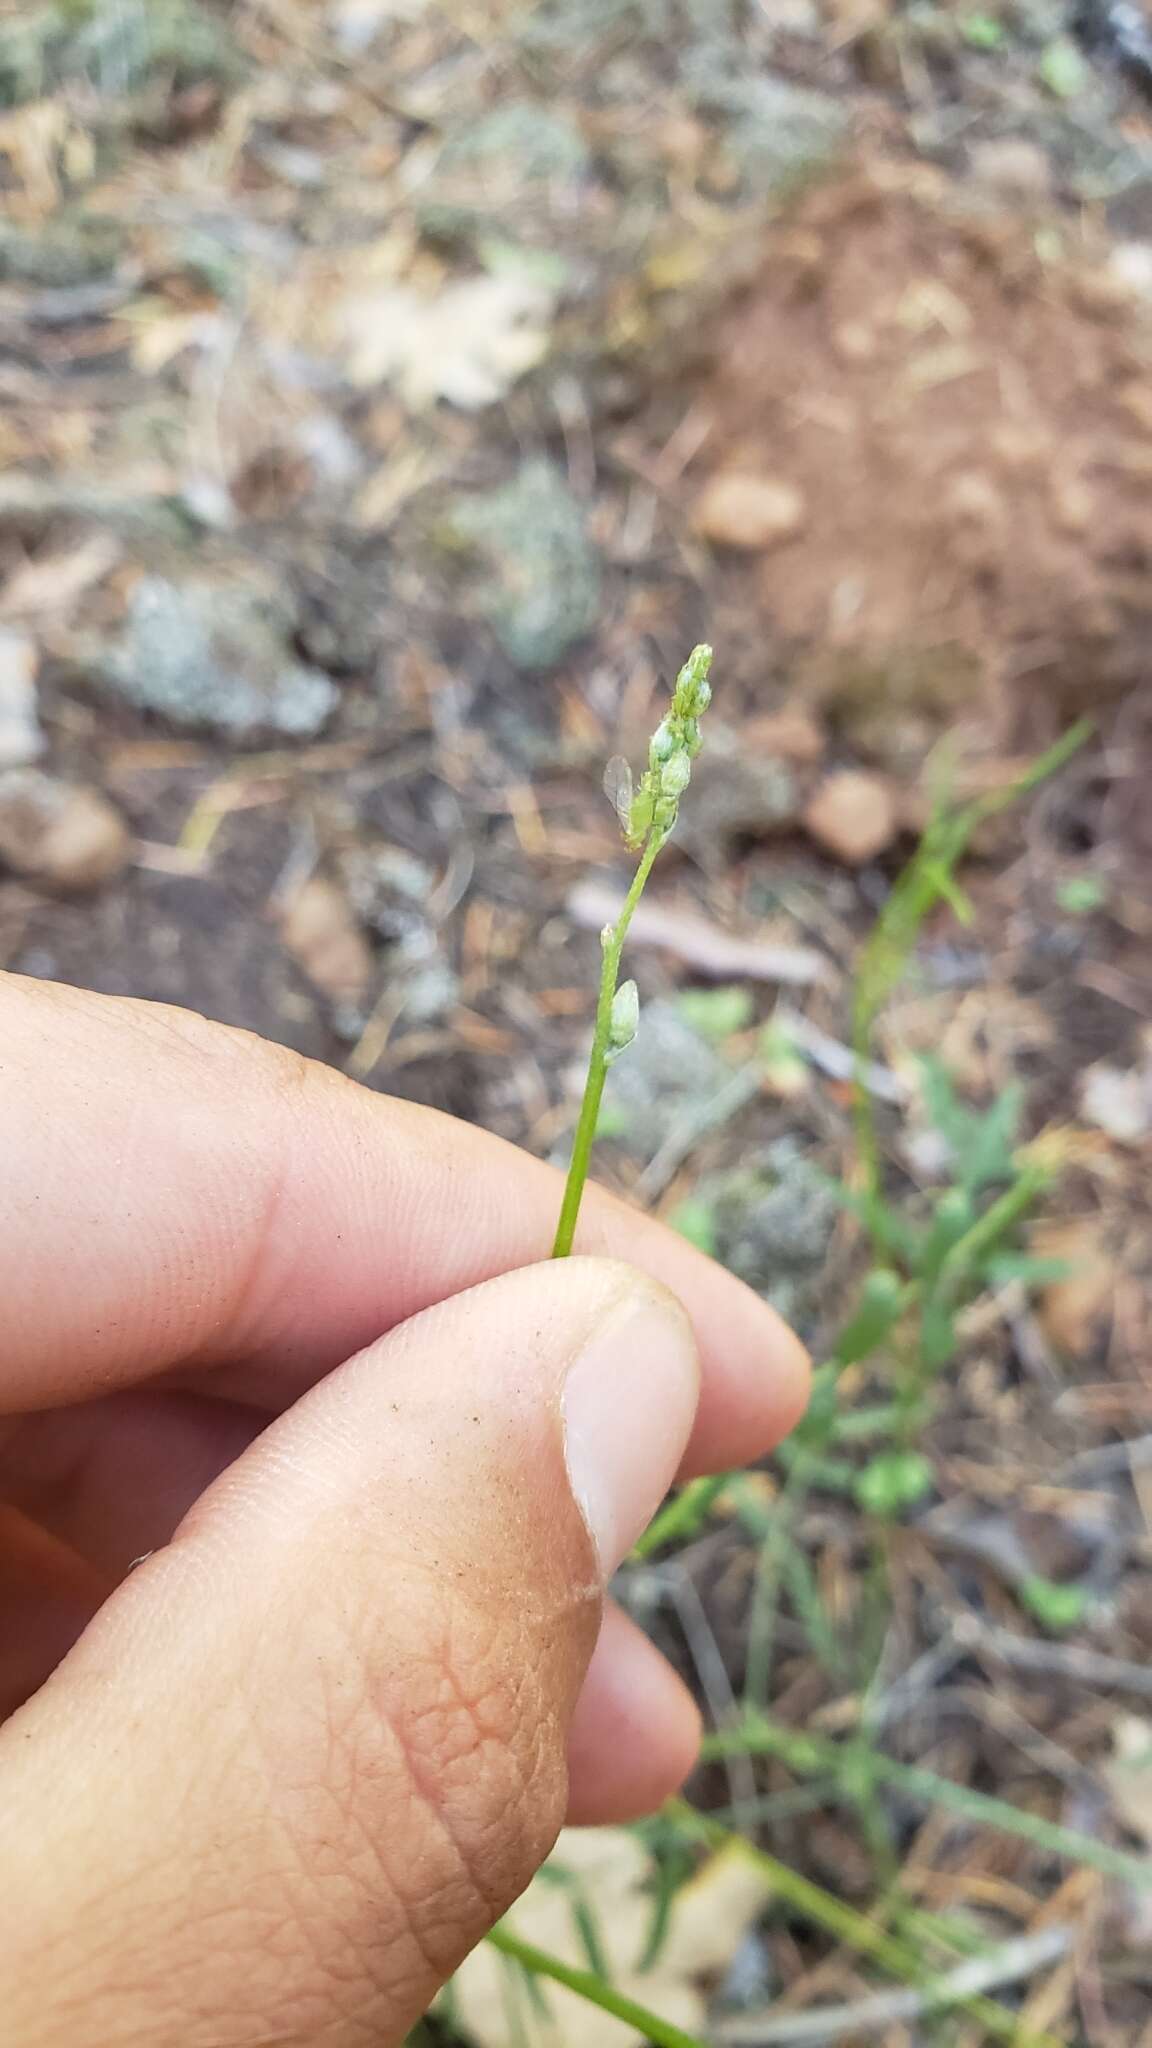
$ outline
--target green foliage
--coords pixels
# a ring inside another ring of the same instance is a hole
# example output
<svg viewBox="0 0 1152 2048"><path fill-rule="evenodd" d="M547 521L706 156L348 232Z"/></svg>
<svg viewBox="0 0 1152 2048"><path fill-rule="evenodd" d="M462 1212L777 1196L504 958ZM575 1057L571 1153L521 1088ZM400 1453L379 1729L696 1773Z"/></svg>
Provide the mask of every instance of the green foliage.
<svg viewBox="0 0 1152 2048"><path fill-rule="evenodd" d="M933 1488L935 1476L931 1462L918 1451L894 1449L879 1454L871 1459L858 1476L855 1487L855 1498L864 1511L882 1518L895 1518L906 1509L919 1503Z"/></svg>
<svg viewBox="0 0 1152 2048"><path fill-rule="evenodd" d="M1090 1594L1078 1584L1056 1582L1036 1573L1025 1578L1017 1588L1020 1601L1045 1630L1057 1635L1075 1628L1082 1622L1090 1604Z"/></svg>
<svg viewBox="0 0 1152 2048"><path fill-rule="evenodd" d="M972 1927L923 1912L900 1894L887 1790L1021 1837L1043 1852L1130 1879L1143 1866L1122 1851L882 1753L869 1732L867 1705L890 1619L887 1558L895 1521L932 1492L936 1471L918 1441L932 1414L939 1378L957 1356L967 1305L1005 1282L1036 1286L1059 1270L1053 1261L1034 1260L1020 1242L1021 1227L1050 1180L1043 1159L1018 1142L1023 1096L1015 1085L982 1105L966 1101L940 1061L921 1064L925 1119L943 1143L949 1184L927 1195L889 1189L868 1092L857 1091L862 1187L838 1193L867 1229L873 1251L855 1302L815 1373L808 1414L777 1456L783 1479L775 1495L739 1472L694 1480L668 1501L633 1550L640 1561L697 1538L721 1497L760 1545L747 1643L743 1723L705 1739L706 1758L767 1755L812 1786L777 1786L768 1803L793 1812L838 1801L857 1814L861 1839L876 1863L879 1900L865 1915L677 1800L653 1827L654 1887L651 1957L665 1936L673 1892L689 1871L693 1846L738 1848L771 1876L779 1909L810 1923L926 1997L926 2007L959 2004L985 2037L1025 2048L1057 2048L1052 2035L1021 2034L1017 2016L994 2000L947 1989L951 1959L973 1953ZM619 1001L615 980L628 920L673 819L698 740L699 684L707 692L705 649L682 672L671 714L655 735L641 787L616 790L626 837L641 857L621 921L607 932L597 1033L557 1251L569 1248L599 1102L594 1082L617 1038L629 1036L635 1021L631 994ZM878 1011L908 968L923 921L940 902L967 914L954 871L979 822L1056 769L1087 736L1082 724L1039 761L1017 789L954 812L941 808L893 890L862 953L855 995L855 1052L863 1069ZM766 1717L778 1608L783 1601L839 1693L856 1692L865 1710L856 1736L840 1744L775 1725ZM854 1501L866 1514L873 1555L861 1588L854 1635L830 1612L799 1532L804 1503L817 1488ZM497 1930L496 1945L527 1971L563 1982L669 2048L688 2048L685 2035L620 1999L597 1962L597 1930L586 1909L580 1937L591 1968L577 1971ZM721 1040L748 1026L753 1009L744 989L687 991L677 1007L698 1035ZM1020 1601L1041 1627L1056 1633L1077 1626L1089 1601L1083 1589L1033 1576L1018 1588ZM709 1250L717 1239L714 1204L695 1194L670 1219L687 1239ZM684 762L668 781L665 768L672 758Z"/></svg>
<svg viewBox="0 0 1152 2048"><path fill-rule="evenodd" d="M700 1250L710 1255L714 1253L716 1242L716 1218L714 1205L699 1197L691 1196L684 1199L669 1216L668 1221L677 1232Z"/></svg>
<svg viewBox="0 0 1152 2048"><path fill-rule="evenodd" d="M961 18L960 33L964 41L972 48L985 51L995 51L1001 49L1006 41L1006 31L1002 22L988 13L975 12Z"/></svg>
<svg viewBox="0 0 1152 2048"><path fill-rule="evenodd" d="M1086 916L1103 907L1108 897L1108 886L1101 877L1085 872L1079 875L1069 877L1056 886L1056 899L1060 908L1071 915Z"/></svg>
<svg viewBox="0 0 1152 2048"><path fill-rule="evenodd" d="M1014 1175L1014 1151L1024 1093L1018 1084L1009 1084L984 1112L976 1110L958 1099L950 1076L939 1061L929 1055L920 1062L926 1108L932 1127L945 1140L950 1153L955 1186L971 1196L991 1185L1008 1183Z"/></svg>
<svg viewBox="0 0 1152 2048"><path fill-rule="evenodd" d="M755 1006L752 992L743 984L682 991L676 998L676 1008L685 1021L703 1037L716 1041L722 1041L747 1028L753 1017Z"/></svg>

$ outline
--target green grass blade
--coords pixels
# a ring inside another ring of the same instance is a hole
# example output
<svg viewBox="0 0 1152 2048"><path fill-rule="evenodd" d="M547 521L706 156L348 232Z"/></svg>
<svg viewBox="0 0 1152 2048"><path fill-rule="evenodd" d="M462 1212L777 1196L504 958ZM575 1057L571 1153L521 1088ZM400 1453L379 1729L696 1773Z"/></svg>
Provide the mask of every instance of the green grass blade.
<svg viewBox="0 0 1152 2048"><path fill-rule="evenodd" d="M530 1975L543 1977L560 1984L597 2007L632 2026L657 2048L705 2048L705 2044L617 1990L590 1970L573 1966L520 1938L502 1923L490 1932L488 1940L492 1946L521 1965Z"/></svg>
<svg viewBox="0 0 1152 2048"><path fill-rule="evenodd" d="M737 1754L761 1754L777 1757L802 1773L817 1771L824 1775L867 1770L875 1782L886 1784L925 1804L940 1806L965 1818L1026 1840L1046 1852L1121 1879L1142 1891L1152 1890L1152 1865L1145 1859L1018 1808L1008 1802L941 1777L921 1767L905 1764L873 1749L865 1758L858 1745L851 1748L763 1721L705 1737L702 1747L703 1760L714 1761Z"/></svg>

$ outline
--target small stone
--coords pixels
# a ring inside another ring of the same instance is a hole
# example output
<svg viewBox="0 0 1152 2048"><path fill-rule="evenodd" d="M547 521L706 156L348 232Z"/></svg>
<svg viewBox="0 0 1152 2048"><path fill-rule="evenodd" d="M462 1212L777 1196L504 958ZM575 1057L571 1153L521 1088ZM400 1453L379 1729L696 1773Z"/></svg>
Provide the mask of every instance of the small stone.
<svg viewBox="0 0 1152 2048"><path fill-rule="evenodd" d="M1146 301L1152 300L1152 242L1144 241L1119 242L1110 254L1108 267L1120 286L1130 292L1134 298Z"/></svg>
<svg viewBox="0 0 1152 2048"><path fill-rule="evenodd" d="M1070 477L1057 482L1052 492L1051 505L1054 521L1061 530L1073 536L1079 536L1088 532L1094 524L1096 511L1095 501L1089 486L1079 477Z"/></svg>
<svg viewBox="0 0 1152 2048"><path fill-rule="evenodd" d="M877 353L877 339L874 329L866 321L846 321L837 326L832 335L832 342L835 352L843 361L854 364L870 361Z"/></svg>
<svg viewBox="0 0 1152 2048"><path fill-rule="evenodd" d="M981 528L1003 528L1007 515L1007 506L1003 495L992 480L981 472L967 471L956 475L946 486L943 496L944 509L951 518L958 522Z"/></svg>
<svg viewBox="0 0 1152 2048"><path fill-rule="evenodd" d="M731 471L718 473L707 483L696 503L693 521L696 531L713 545L757 553L775 548L795 538L804 526L806 511L804 496L795 486L780 478Z"/></svg>
<svg viewBox="0 0 1152 2048"><path fill-rule="evenodd" d="M0 775L0 860L18 874L62 890L90 890L118 873L126 865L131 845L129 831L120 815L97 788L70 784L32 767L10 769Z"/></svg>
<svg viewBox="0 0 1152 2048"><path fill-rule="evenodd" d="M36 646L30 636L11 628L0 628L0 769L27 765L39 759L44 750L44 738L39 724L36 685L38 658Z"/></svg>
<svg viewBox="0 0 1152 2048"><path fill-rule="evenodd" d="M808 711L798 706L788 706L776 713L753 719L744 727L744 744L750 752L795 764L810 765L819 761L826 750L827 737L819 721Z"/></svg>
<svg viewBox="0 0 1152 2048"><path fill-rule="evenodd" d="M1047 197L1051 193L1053 184L1051 163L1045 151L1036 144L1026 140L1006 137L974 143L968 153L973 181L1006 196L1019 199Z"/></svg>
<svg viewBox="0 0 1152 2048"><path fill-rule="evenodd" d="M281 934L285 947L315 987L337 1004L357 1009L366 1001L374 976L374 955L342 892L332 881L314 875L295 894L282 917Z"/></svg>
<svg viewBox="0 0 1152 2048"><path fill-rule="evenodd" d="M899 827L897 807L890 786L879 777L859 771L843 770L828 777L815 793L804 814L804 824L811 837L837 859L854 866L868 862L885 850L895 838Z"/></svg>

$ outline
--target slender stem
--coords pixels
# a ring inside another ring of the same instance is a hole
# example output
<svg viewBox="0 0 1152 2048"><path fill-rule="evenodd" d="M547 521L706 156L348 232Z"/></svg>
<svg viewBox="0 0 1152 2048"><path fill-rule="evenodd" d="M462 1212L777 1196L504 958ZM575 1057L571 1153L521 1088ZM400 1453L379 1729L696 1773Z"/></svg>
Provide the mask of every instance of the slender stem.
<svg viewBox="0 0 1152 2048"><path fill-rule="evenodd" d="M706 1761L716 1761L736 1755L762 1754L779 1758L794 1769L830 1774L864 1773L875 1783L891 1785L918 1802L940 1806L971 1821L1023 1838L1049 1853L1120 1878L1142 1890L1152 1889L1152 1877L1145 1859L915 1765L907 1765L876 1750L866 1752L803 1732L790 1730L760 1718L742 1727L705 1736L700 1753Z"/></svg>
<svg viewBox="0 0 1152 2048"><path fill-rule="evenodd" d="M554 1259L571 1254L607 1072L612 1010L623 947L631 920L666 834L653 829L647 841L626 898L615 924L608 928L603 944L603 960L592 1047L558 1225L552 1251Z"/></svg>
<svg viewBox="0 0 1152 2048"><path fill-rule="evenodd" d="M512 1933L505 1925L498 1925L488 1936L489 1943L533 1974L549 1978L630 2025L645 2039L659 2048L704 2048L697 2039L620 1992L591 1971L570 1965Z"/></svg>

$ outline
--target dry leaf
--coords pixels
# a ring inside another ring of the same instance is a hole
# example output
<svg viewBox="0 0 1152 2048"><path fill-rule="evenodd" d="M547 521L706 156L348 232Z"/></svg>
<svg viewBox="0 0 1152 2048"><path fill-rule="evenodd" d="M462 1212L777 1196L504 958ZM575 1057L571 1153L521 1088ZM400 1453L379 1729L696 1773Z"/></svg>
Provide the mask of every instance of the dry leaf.
<svg viewBox="0 0 1152 2048"><path fill-rule="evenodd" d="M454 283L430 298L405 285L357 296L346 304L341 322L349 376L357 386L391 383L413 410L426 409L442 398L466 410L477 410L498 400L547 354L554 294L534 279L502 275L478 277Z"/></svg>
<svg viewBox="0 0 1152 2048"><path fill-rule="evenodd" d="M1030 1249L1037 1258L1061 1260L1069 1270L1043 1289L1038 1306L1039 1323L1047 1341L1068 1358L1089 1358L1096 1350L1102 1329L1112 1309L1119 1277L1116 1260L1107 1247L1107 1228L1100 1218L1086 1217L1040 1226L1032 1235Z"/></svg>
<svg viewBox="0 0 1152 2048"><path fill-rule="evenodd" d="M60 623L78 597L101 580L121 557L121 544L110 534L94 533L78 545L25 563L13 572L0 590L0 616L28 618L49 612L55 625Z"/></svg>
<svg viewBox="0 0 1152 2048"><path fill-rule="evenodd" d="M1084 1117L1118 1144L1136 1146L1152 1135L1152 1059L1147 1059L1142 1065L1125 1070L1101 1061L1088 1068L1081 1079L1081 1107Z"/></svg>
<svg viewBox="0 0 1152 2048"><path fill-rule="evenodd" d="M624 1829L565 1830L549 1863L506 1918L515 1934L570 1964L587 1969L589 1958L572 1908L581 1900L587 1905L616 1989L687 2031L699 2031L706 2018L706 1999L697 1980L726 1966L743 1932L753 1923L772 1894L766 1879L737 1847L710 1858L674 1899L666 1940L654 1965L639 1971L651 1928L650 1859L638 1837ZM645 2039L632 2028L560 1986L541 1980L550 2018L543 2018L526 1999L520 2001L526 2048L629 2048ZM482 1943L463 1964L452 1985L453 2014L462 2031L484 2048L506 2048L509 2040L509 1964L497 1951Z"/></svg>
<svg viewBox="0 0 1152 2048"><path fill-rule="evenodd" d="M1112 1725L1113 1757L1103 1772L1116 1814L1126 1827L1152 1847L1152 1723L1142 1717L1130 1714L1119 1717Z"/></svg>
<svg viewBox="0 0 1152 2048"><path fill-rule="evenodd" d="M281 933L284 945L316 988L336 1003L357 1009L366 1001L374 976L374 960L369 944L355 920L343 893L334 883L316 875L307 881L295 894L283 915Z"/></svg>

